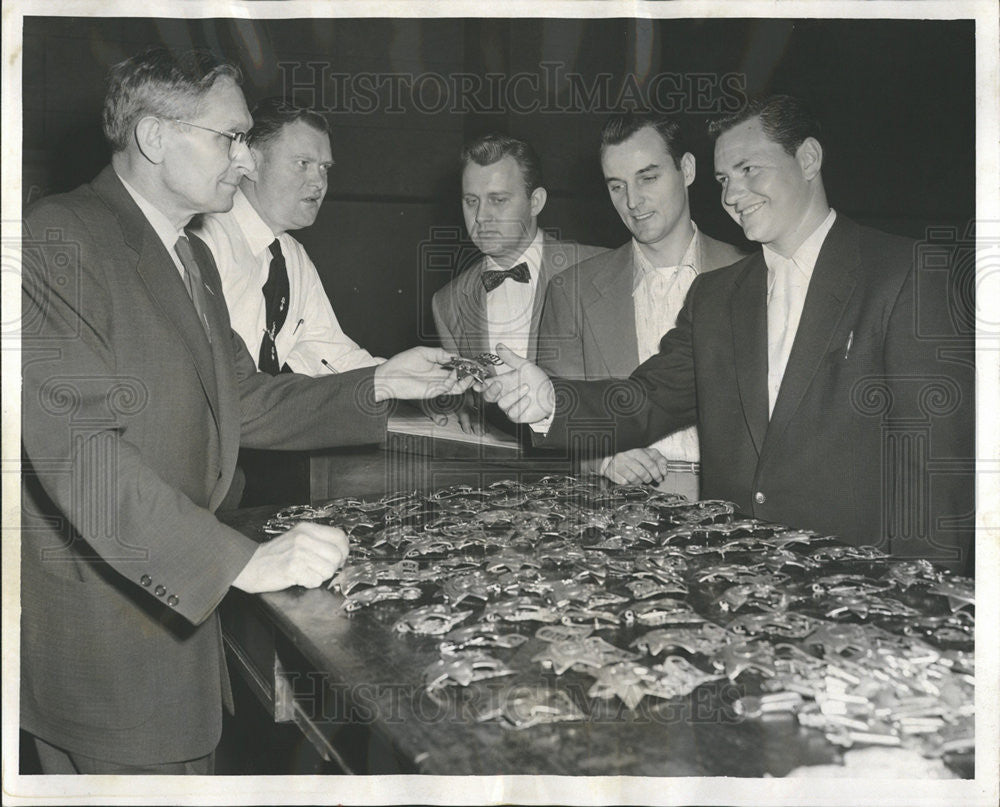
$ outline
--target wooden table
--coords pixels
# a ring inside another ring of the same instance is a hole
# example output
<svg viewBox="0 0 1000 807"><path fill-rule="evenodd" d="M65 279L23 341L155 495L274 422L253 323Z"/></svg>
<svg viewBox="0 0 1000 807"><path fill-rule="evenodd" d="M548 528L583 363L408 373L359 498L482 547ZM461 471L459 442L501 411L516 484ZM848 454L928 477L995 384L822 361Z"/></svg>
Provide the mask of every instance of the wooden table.
<svg viewBox="0 0 1000 807"><path fill-rule="evenodd" d="M489 705L479 684L477 694L452 687L443 700L428 696L422 678L424 669L438 658L438 638L394 634L392 624L411 604L384 603L350 614L341 609L342 595L329 591L296 589L256 596L233 591L223 606L224 629L231 662L277 721L295 721L333 771L359 773L635 775L640 776L781 776L799 765L835 763L841 752L817 731L801 728L793 715L779 715L765 721L741 720L731 705L745 691L727 679L703 685L687 699L667 701L647 698L632 713L616 698L591 702L591 713L585 721L513 730L475 720ZM529 481L545 473L566 473L566 464L555 461L462 461L374 450L345 452L337 477L336 496L378 497L391 490L429 490L460 482L480 487L506 477ZM484 689L498 691L517 685L545 682L547 675L531 657L544 645L535 638L504 656L519 673ZM252 537L263 539L262 525L274 508L261 508L231 513L226 520ZM592 679L570 671L559 679L584 700ZM604 635L620 648L629 638Z"/></svg>

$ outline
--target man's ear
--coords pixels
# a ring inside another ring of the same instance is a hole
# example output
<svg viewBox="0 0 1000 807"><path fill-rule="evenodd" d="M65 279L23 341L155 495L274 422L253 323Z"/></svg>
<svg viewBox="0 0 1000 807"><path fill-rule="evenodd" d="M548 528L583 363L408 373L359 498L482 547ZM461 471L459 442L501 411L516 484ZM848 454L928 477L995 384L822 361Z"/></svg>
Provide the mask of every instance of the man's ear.
<svg viewBox="0 0 1000 807"><path fill-rule="evenodd" d="M166 146L165 141L165 122L159 118L152 116L145 116L136 125L133 135L140 151L147 160L154 164L160 164L163 160Z"/></svg>
<svg viewBox="0 0 1000 807"><path fill-rule="evenodd" d="M540 186L535 188L530 197L530 206L531 216L537 217L545 206L547 199L547 190Z"/></svg>
<svg viewBox="0 0 1000 807"><path fill-rule="evenodd" d="M808 136L797 148L795 157L805 178L811 180L819 175L822 166L823 152L821 144L814 138Z"/></svg>
<svg viewBox="0 0 1000 807"><path fill-rule="evenodd" d="M680 161L680 169L684 177L686 187L689 187L693 182L696 176L696 160L693 154L686 152L682 157Z"/></svg>

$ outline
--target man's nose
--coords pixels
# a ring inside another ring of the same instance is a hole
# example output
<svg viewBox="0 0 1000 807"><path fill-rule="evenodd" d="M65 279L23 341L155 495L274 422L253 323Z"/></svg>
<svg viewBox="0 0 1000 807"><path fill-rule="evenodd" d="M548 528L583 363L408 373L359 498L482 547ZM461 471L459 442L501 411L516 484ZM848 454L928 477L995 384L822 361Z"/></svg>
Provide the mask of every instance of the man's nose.
<svg viewBox="0 0 1000 807"><path fill-rule="evenodd" d="M240 170L245 174L255 169L255 161L249 145L244 141L233 143L231 154L231 162L232 166Z"/></svg>
<svg viewBox="0 0 1000 807"><path fill-rule="evenodd" d="M723 194L723 202L724 206L731 207L735 206L739 199L745 194L746 190L741 182L730 180L725 183Z"/></svg>
<svg viewBox="0 0 1000 807"><path fill-rule="evenodd" d="M626 203L628 208L632 210L639 206L642 198L638 186L628 185L626 188Z"/></svg>

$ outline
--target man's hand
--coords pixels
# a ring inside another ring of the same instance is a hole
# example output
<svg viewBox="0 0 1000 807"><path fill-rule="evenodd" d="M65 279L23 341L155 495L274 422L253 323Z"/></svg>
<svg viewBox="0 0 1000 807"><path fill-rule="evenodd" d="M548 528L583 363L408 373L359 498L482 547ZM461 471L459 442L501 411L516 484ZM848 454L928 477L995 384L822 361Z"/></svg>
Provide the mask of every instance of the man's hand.
<svg viewBox="0 0 1000 807"><path fill-rule="evenodd" d="M440 411L433 406L431 401L425 402L423 409L425 413L435 424L441 427L447 427L449 423L456 420L463 433L480 435L486 433L487 429L482 421L482 415L478 396L472 389L466 390L461 399L450 401L446 411Z"/></svg>
<svg viewBox="0 0 1000 807"><path fill-rule="evenodd" d="M656 484L664 478L667 472L667 460L656 448L637 448L619 453L607 459L602 466L601 471L602 475L614 482L624 484Z"/></svg>
<svg viewBox="0 0 1000 807"><path fill-rule="evenodd" d="M344 531L338 528L309 522L300 522L282 535L260 545L242 571L231 585L249 593L256 593L282 590L296 584L313 589L332 577L344 563L349 553L348 539Z"/></svg>
<svg viewBox="0 0 1000 807"><path fill-rule="evenodd" d="M441 367L452 359L451 355L442 349L426 347L414 347L393 356L375 369L374 380L375 401L383 401L391 398L402 399L427 399L442 395L456 395L465 392L475 381L470 377L459 380L456 371Z"/></svg>
<svg viewBox="0 0 1000 807"><path fill-rule="evenodd" d="M504 344L498 344L496 348L497 354L512 369L490 378L482 386L483 396L487 401L497 403L511 421L518 423L535 423L543 420L553 414L555 406L555 397L554 388L548 376L541 368L509 350Z"/></svg>

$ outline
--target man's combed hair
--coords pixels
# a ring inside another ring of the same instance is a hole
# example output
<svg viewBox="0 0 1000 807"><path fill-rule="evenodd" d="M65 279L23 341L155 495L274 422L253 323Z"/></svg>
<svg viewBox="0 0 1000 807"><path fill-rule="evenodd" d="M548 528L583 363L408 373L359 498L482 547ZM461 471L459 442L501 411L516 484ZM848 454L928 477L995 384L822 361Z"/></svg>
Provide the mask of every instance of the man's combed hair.
<svg viewBox="0 0 1000 807"><path fill-rule="evenodd" d="M273 96L260 100L252 110L253 126L248 133L248 143L259 148L265 146L277 137L285 126L301 121L321 133L329 134L330 130L329 122L324 116L308 108L296 106L281 96Z"/></svg>
<svg viewBox="0 0 1000 807"><path fill-rule="evenodd" d="M787 95L772 95L753 98L739 111L709 122L709 133L713 139L740 124L755 117L759 117L763 129L768 138L777 143L789 154L794 156L804 140L811 137L819 140L821 133L819 122L803 101L795 97Z"/></svg>
<svg viewBox="0 0 1000 807"><path fill-rule="evenodd" d="M471 161L481 166L491 165L509 155L515 159L520 167L527 195L530 196L536 188L542 187L543 181L541 165L538 155L529 143L503 134L491 133L480 137L466 144L461 155L461 164L464 169Z"/></svg>
<svg viewBox="0 0 1000 807"><path fill-rule="evenodd" d="M608 146L619 145L644 128L651 127L659 134L674 163L676 169L680 169L681 159L686 152L690 151L684 129L676 119L662 114L639 112L631 112L610 117L603 126L600 137L600 151L602 155Z"/></svg>
<svg viewBox="0 0 1000 807"><path fill-rule="evenodd" d="M242 83L242 74L237 66L221 60L204 50L171 51L162 47L154 47L112 66L108 77L102 121L104 134L115 153L123 151L133 137L136 124L147 115L170 119L186 119L196 115L200 101L220 77L230 78L237 84Z"/></svg>

